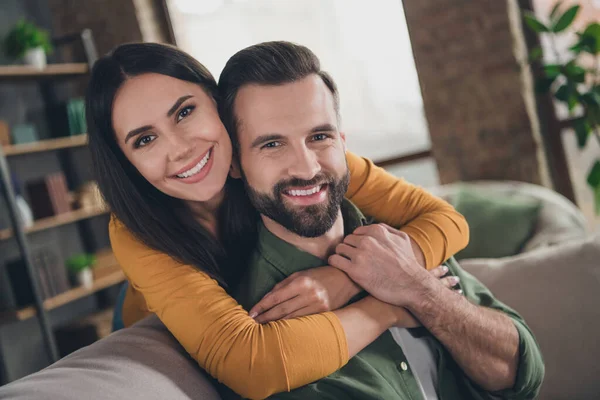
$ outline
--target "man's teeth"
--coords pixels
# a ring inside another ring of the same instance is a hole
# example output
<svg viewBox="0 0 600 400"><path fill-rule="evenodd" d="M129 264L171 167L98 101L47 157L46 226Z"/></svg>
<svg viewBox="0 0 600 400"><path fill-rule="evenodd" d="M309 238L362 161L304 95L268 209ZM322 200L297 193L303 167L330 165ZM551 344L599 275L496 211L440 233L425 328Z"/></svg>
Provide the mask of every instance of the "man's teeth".
<svg viewBox="0 0 600 400"><path fill-rule="evenodd" d="M179 178L187 178L192 176L200 172L207 163L209 161L211 153L211 149L202 160L195 166L189 170L181 174L176 175Z"/></svg>
<svg viewBox="0 0 600 400"><path fill-rule="evenodd" d="M307 190L290 190L289 189L288 194L292 196L307 196L312 195L320 191L321 189L321 185L319 185Z"/></svg>

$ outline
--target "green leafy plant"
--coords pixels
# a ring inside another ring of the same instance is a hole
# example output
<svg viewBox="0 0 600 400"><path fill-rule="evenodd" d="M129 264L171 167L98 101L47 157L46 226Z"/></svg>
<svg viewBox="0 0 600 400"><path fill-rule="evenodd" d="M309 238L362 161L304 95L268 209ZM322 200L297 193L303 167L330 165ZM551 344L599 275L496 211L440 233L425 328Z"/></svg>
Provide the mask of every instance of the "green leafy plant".
<svg viewBox="0 0 600 400"><path fill-rule="evenodd" d="M39 28L34 24L25 20L21 19L17 23L13 29L9 32L4 41L4 49L6 54L10 57L15 58L19 58L23 56L27 50L33 49L41 46L47 54L51 52L52 48L48 32Z"/></svg>
<svg viewBox="0 0 600 400"><path fill-rule="evenodd" d="M528 27L538 34L548 35L554 54L555 61L551 63L542 63L541 69L536 75L536 92L541 93L550 92L557 101L566 105L569 111L570 117L569 122L575 131L579 148L583 149L588 143L588 139L592 136L600 143L600 24L595 22L588 24L583 30L576 32L577 38L569 49L570 53L566 60L562 60L557 50L556 43L556 38L572 25L580 9L579 5L572 6L561 12L561 2L557 2L552 9L546 21L540 21L531 13L525 13L524 18ZM600 159L597 159L587 174L587 182L594 192L595 197L596 213L600 215ZM540 60L542 56L542 50L538 48L533 48L529 55L531 62ZM591 67L585 62L586 58L594 60Z"/></svg>
<svg viewBox="0 0 600 400"><path fill-rule="evenodd" d="M92 254L80 254L69 258L66 262L67 269L72 273L76 274L82 271L95 265L96 261L96 256Z"/></svg>

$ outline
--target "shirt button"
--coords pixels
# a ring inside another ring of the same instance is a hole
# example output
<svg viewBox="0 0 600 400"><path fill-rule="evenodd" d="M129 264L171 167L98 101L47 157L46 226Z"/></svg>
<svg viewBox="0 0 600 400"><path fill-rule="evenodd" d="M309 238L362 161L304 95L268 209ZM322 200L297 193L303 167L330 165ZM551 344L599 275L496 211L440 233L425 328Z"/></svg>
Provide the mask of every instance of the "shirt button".
<svg viewBox="0 0 600 400"><path fill-rule="evenodd" d="M408 370L408 366L406 362L401 362L400 364L400 368L402 371L406 371Z"/></svg>

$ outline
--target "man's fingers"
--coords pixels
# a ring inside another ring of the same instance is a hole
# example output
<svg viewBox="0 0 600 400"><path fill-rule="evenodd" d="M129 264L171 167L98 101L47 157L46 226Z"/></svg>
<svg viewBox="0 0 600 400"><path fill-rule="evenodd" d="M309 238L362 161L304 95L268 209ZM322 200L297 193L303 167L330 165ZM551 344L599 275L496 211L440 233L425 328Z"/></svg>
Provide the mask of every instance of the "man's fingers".
<svg viewBox="0 0 600 400"><path fill-rule="evenodd" d="M450 276L440 279L440 280L445 287L452 288L454 287L459 283L460 279L456 276Z"/></svg>
<svg viewBox="0 0 600 400"><path fill-rule="evenodd" d="M356 248L344 243L340 243L340 244L336 246L336 253L350 260L352 260L355 255L359 252Z"/></svg>
<svg viewBox="0 0 600 400"><path fill-rule="evenodd" d="M351 235L348 235L344 238L343 242L353 247L358 248L362 239L361 240L361 236L350 234Z"/></svg>
<svg viewBox="0 0 600 400"><path fill-rule="evenodd" d="M448 271L448 270L447 266L443 265L442 265L430 271L430 272L434 277L439 278L443 277Z"/></svg>
<svg viewBox="0 0 600 400"><path fill-rule="evenodd" d="M309 299L303 296L298 296L293 298L279 304L265 312L259 315L255 320L260 323L265 323L281 319L288 315L293 313L309 305L305 302Z"/></svg>
<svg viewBox="0 0 600 400"><path fill-rule="evenodd" d="M352 265L351 261L344 257L338 254L334 254L328 258L328 262L330 266L337 268L345 272L347 272L352 269Z"/></svg>

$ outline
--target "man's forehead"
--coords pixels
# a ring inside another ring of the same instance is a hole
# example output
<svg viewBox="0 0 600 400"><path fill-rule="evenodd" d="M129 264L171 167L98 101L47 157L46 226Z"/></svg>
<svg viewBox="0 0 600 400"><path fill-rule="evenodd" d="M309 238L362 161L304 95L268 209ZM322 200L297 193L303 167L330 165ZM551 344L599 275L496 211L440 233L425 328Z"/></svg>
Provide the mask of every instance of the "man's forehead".
<svg viewBox="0 0 600 400"><path fill-rule="evenodd" d="M333 96L321 78L315 74L298 81L277 85L260 85L254 84L243 86L238 92L235 103L236 115L243 130L258 131L277 129L302 128L311 129L313 124L319 124L328 123L336 125L336 114Z"/></svg>

